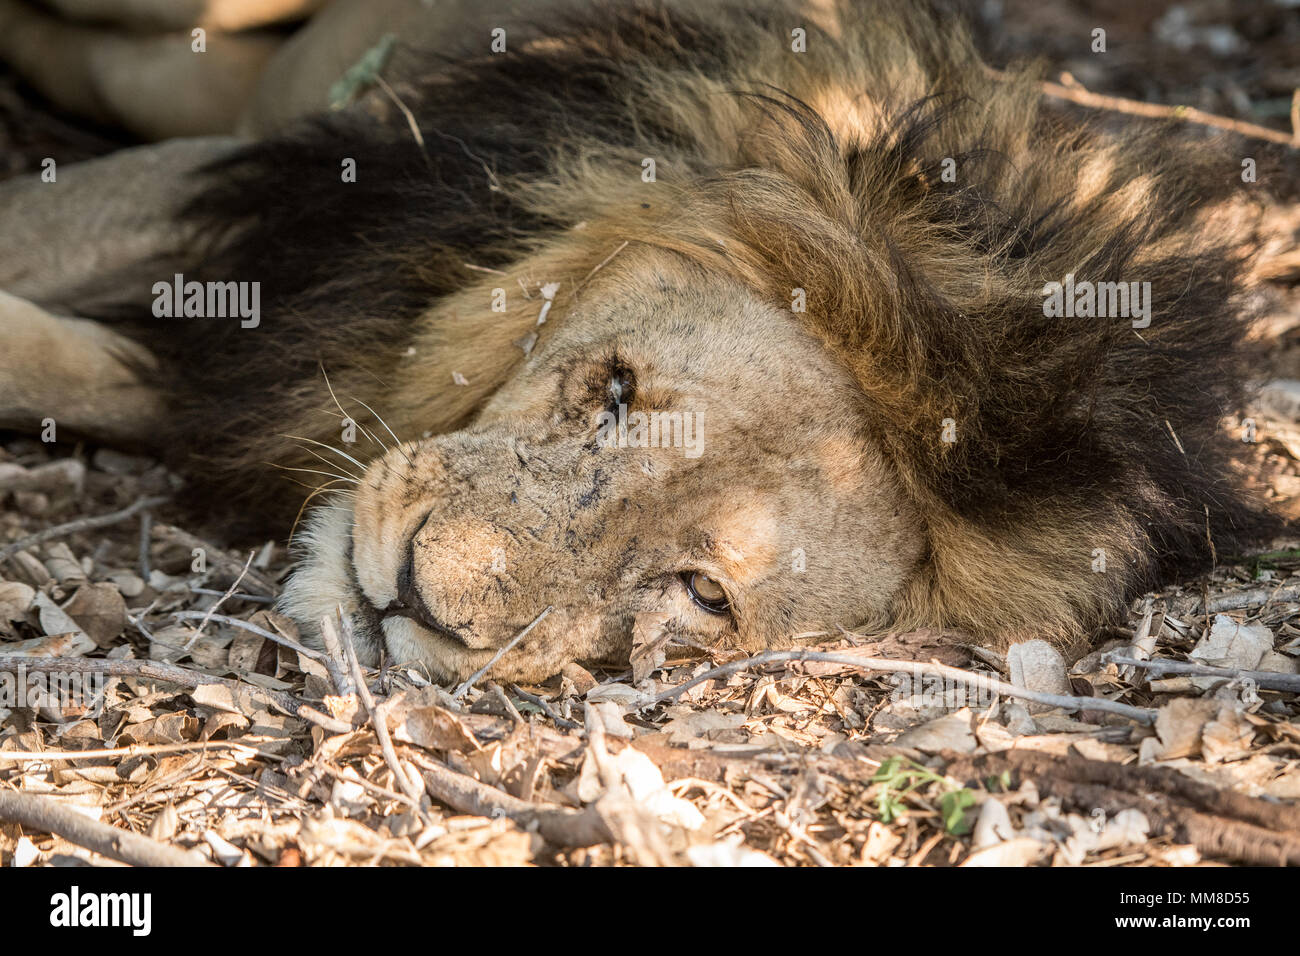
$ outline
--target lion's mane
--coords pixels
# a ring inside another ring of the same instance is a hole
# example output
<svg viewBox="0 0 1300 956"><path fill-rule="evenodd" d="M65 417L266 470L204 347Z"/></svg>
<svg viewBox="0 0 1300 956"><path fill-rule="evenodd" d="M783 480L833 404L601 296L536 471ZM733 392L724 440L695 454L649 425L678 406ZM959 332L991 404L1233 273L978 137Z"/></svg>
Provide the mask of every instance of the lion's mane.
<svg viewBox="0 0 1300 956"><path fill-rule="evenodd" d="M884 1L847 6L814 25L780 5L602 4L537 28L538 40L512 39L509 52L434 62L405 50L392 98L374 91L359 105L308 122L208 170L212 186L189 211L213 236L210 275L263 281L263 327L256 336L228 326L195 331L176 358L186 444L200 436L210 476L267 494L247 470L259 460L287 460L282 433L322 434L320 365L358 394L373 395L422 321L450 320L437 303L479 301L486 315L492 273L562 246L571 277L556 300L557 316L587 271L624 241L669 248L788 307L795 288L806 295L805 321L857 379L864 426L889 458L925 520L929 554L898 608L900 620L958 626L982 634L1069 635L1107 619L1126 598L1173 569L1203 568L1257 522L1230 477L1218 421L1237 407L1242 371L1241 251L1215 220L1237 167L1153 124L1117 134L1043 113L1033 70L989 71L959 23L937 6ZM1150 327L1136 330L1128 320L1045 316L1043 287L1070 274L1094 282L1150 282L1154 304ZM421 397L434 430L463 426L473 411L446 382ZM340 158L356 159L358 182L340 184ZM791 28L807 31L807 53L791 52ZM642 182L643 159L655 159L656 183Z"/></svg>

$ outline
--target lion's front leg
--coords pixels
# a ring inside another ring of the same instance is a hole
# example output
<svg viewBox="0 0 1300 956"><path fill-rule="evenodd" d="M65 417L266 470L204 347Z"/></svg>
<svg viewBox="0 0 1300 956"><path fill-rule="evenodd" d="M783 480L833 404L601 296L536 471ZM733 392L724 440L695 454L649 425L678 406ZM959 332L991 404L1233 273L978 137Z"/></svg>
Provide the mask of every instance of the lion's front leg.
<svg viewBox="0 0 1300 956"><path fill-rule="evenodd" d="M67 19L26 0L0 0L0 61L6 62L25 80L60 107L102 123L119 126L149 140L232 132L253 94L264 67L284 41L277 32L259 30L228 32L206 21L178 25L165 17L133 22L128 15L116 19L128 25L150 24L160 32L141 31L98 20ZM61 3L72 14L114 14L114 3ZM177 10L193 10L196 5L176 3Z"/></svg>
<svg viewBox="0 0 1300 956"><path fill-rule="evenodd" d="M152 283L193 267L201 254L192 228L178 222L177 213L204 185L195 174L200 167L232 152L242 141L229 137L204 137L133 148L85 162L65 165L52 156L39 173L0 182L0 289L61 314L95 314L100 307L136 303L147 309Z"/></svg>
<svg viewBox="0 0 1300 956"><path fill-rule="evenodd" d="M0 426L40 435L54 429L116 444L147 446L160 432L164 408L154 381L155 360L149 350L112 327L82 316L149 310L152 284L196 267L204 254L194 230L179 224L176 213L203 186L194 171L239 145L235 139L207 138L143 147L63 168L55 163L44 172L0 183Z"/></svg>
<svg viewBox="0 0 1300 956"><path fill-rule="evenodd" d="M57 438L59 430L119 445L147 447L164 419L167 405L149 379L156 362L147 349L100 324L89 320L57 316L28 301L0 291L0 367L0 427Z"/></svg>

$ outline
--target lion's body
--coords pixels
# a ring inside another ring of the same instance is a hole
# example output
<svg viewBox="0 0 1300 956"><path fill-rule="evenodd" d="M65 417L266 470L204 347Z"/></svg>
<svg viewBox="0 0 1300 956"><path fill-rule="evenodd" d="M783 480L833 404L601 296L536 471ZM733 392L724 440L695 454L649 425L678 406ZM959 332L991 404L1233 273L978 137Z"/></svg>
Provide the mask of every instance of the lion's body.
<svg viewBox="0 0 1300 956"><path fill-rule="evenodd" d="M439 677L468 674L548 604L556 612L498 667L504 674L543 677L567 660L625 651L638 614L688 637L755 648L841 625L958 627L990 642L1024 636L1077 637L1113 616L1131 594L1173 567L1201 566L1251 525L1252 513L1229 480L1217 422L1238 400L1241 334L1234 243L1210 226L1236 160L1178 147L1162 129L1113 138L1039 116L1032 74L992 75L953 20L906 2L883 2L803 11L781 5L600 5L508 34L504 53L472 34L473 54L445 63L403 54L404 71L357 107L309 121L217 160L177 222L205 237L187 279L262 283L260 322L121 318L118 329L162 360L171 424L155 436L205 488L248 503L286 500L262 462L330 471L284 435L338 446L345 413L400 449L348 445L359 484L316 517L284 606L308 627L342 603L370 648L425 663ZM673 410L706 423L704 449L598 449L590 426L605 388L620 396L633 408ZM1044 287L1072 275L1085 282L1150 283L1150 326L1123 316L1047 315ZM700 568L727 585L730 619L702 618L674 581ZM322 365L342 407L323 388Z"/></svg>

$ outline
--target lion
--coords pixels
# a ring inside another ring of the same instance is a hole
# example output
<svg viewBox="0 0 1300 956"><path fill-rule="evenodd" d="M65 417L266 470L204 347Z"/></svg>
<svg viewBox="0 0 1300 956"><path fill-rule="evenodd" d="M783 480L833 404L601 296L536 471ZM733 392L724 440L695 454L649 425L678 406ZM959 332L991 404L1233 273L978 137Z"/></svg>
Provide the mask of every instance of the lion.
<svg viewBox="0 0 1300 956"><path fill-rule="evenodd" d="M287 530L304 501L285 474L312 486L280 607L316 642L323 618L346 615L363 661L417 664L438 681L461 680L490 663L497 679L542 681L571 661L626 660L639 627L694 645L755 651L829 634L931 628L996 646L1032 637L1077 642L1117 617L1137 593L1253 538L1269 520L1235 482L1219 421L1242 400L1246 254L1229 214L1235 157L1153 124L1117 132L1042 112L1035 66L989 70L960 19L942 7L908 2L636 2L568 5L454 4L441 10L336 0L286 42L174 76L149 107L121 93L131 73L103 66L64 98L110 115L132 103L141 136L193 134L58 171L57 188L34 177L0 186L0 322L14 346L0 364L0 424L36 430L48 418L95 439L154 449L188 477L193 502ZM67 23L10 0L0 10L50 47ZM235 91L212 115L180 109L216 69ZM332 54L313 53L330 23L348 25ZM55 256L40 230L57 230L63 244Z"/></svg>

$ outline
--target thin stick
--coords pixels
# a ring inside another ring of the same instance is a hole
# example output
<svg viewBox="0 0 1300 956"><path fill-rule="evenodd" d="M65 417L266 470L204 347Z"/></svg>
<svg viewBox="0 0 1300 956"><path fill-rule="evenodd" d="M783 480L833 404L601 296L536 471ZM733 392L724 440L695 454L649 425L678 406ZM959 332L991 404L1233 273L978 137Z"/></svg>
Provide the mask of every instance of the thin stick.
<svg viewBox="0 0 1300 956"><path fill-rule="evenodd" d="M399 97L389 84L380 76L376 73L375 81L398 108L402 113L413 136L422 153L427 164L432 164L423 136L413 113Z"/></svg>
<svg viewBox="0 0 1300 956"><path fill-rule="evenodd" d="M505 654L511 650L539 623L553 610L553 606L548 606L509 642L494 654L492 658L481 668L470 676L467 680L457 687L452 695L453 699L459 700L471 689L475 682L484 676Z"/></svg>
<svg viewBox="0 0 1300 956"><path fill-rule="evenodd" d="M302 702L287 694L154 661L71 658L54 658L10 655L0 657L0 673L18 673L20 668L29 673L97 673L106 675L157 680L196 690L204 684L217 684L226 687L236 694L245 694L296 716Z"/></svg>
<svg viewBox="0 0 1300 956"><path fill-rule="evenodd" d="M339 607L337 614L340 638L362 703L369 715L384 758L401 789L418 809L424 789L409 777L399 761L386 725L386 707L377 705L367 685L353 644L351 623Z"/></svg>
<svg viewBox="0 0 1300 956"><path fill-rule="evenodd" d="M147 583L151 576L150 546L151 542L151 532L153 521L152 510L146 509L140 514L139 537L139 567L141 578Z"/></svg>
<svg viewBox="0 0 1300 956"><path fill-rule="evenodd" d="M82 531L96 529L113 525L128 519L142 511L165 503L171 499L164 496L143 497L126 508L111 513L83 518L48 528L12 543L0 549L0 560L7 559L18 552L47 541Z"/></svg>
<svg viewBox="0 0 1300 956"><path fill-rule="evenodd" d="M1279 672L1223 668L1162 659L1142 660L1116 654L1106 654L1105 660L1112 663L1136 667L1151 671L1153 677L1159 678L1165 674L1176 674L1252 681L1259 689L1280 690L1300 693L1300 674L1287 674Z"/></svg>
<svg viewBox="0 0 1300 956"><path fill-rule="evenodd" d="M545 699L524 690L517 685L512 685L513 692L526 701L540 708L548 718L552 720L557 726L573 729L579 729L582 725L574 721L564 718L557 714Z"/></svg>
<svg viewBox="0 0 1300 956"><path fill-rule="evenodd" d="M178 849L141 835L93 820L59 803L52 798L23 793L0 791L0 820L15 822L35 830L51 833L103 856L133 865L179 867L204 867L214 865L197 853Z"/></svg>
<svg viewBox="0 0 1300 956"><path fill-rule="evenodd" d="M1208 602L1207 612L1211 614L1254 607L1275 602L1288 603L1300 601L1300 586L1291 585L1272 588L1256 588L1233 591L1221 594Z"/></svg>
<svg viewBox="0 0 1300 956"><path fill-rule="evenodd" d="M250 567L255 556L255 552L250 551L248 557L239 574L234 580L230 586L212 606L204 613L199 625L194 634L189 639L184 646L186 650L190 650L201 634L217 610L235 591Z"/></svg>
<svg viewBox="0 0 1300 956"><path fill-rule="evenodd" d="M300 708L298 716L307 720L319 726L333 734L348 733L355 729L351 724L332 717L308 705L304 705Z"/></svg>
<svg viewBox="0 0 1300 956"><path fill-rule="evenodd" d="M404 794L389 790L375 783L360 775L352 776L347 775L340 769L328 763L321 763L321 769L331 776L345 783L354 783L371 792L390 800L394 800L409 806L412 802L409 797Z"/></svg>
<svg viewBox="0 0 1300 956"><path fill-rule="evenodd" d="M156 533L192 550L199 549L215 564L229 568L237 572L243 569L243 564L225 553L222 549L192 534L174 526L159 523L155 528ZM275 595L279 588L250 567L245 576L245 582L268 595Z"/></svg>
<svg viewBox="0 0 1300 956"><path fill-rule="evenodd" d="M343 647L331 616L325 615L321 622L321 638L327 652L323 663L338 694L344 698L357 692L349 671L349 658Z"/></svg>
<svg viewBox="0 0 1300 956"><path fill-rule="evenodd" d="M1048 96L1069 101L1084 106L1150 118L1172 119L1204 125L1295 148L1300 148L1300 130L1290 134L1252 123L1211 114L1195 108L1181 105L1154 104L1115 96L1109 96L1088 91L1081 86L1068 86L1052 81L1042 81L1041 87Z"/></svg>
<svg viewBox="0 0 1300 956"><path fill-rule="evenodd" d="M275 604L276 598L267 596L244 593L230 594L234 599L253 603L264 604ZM190 586L189 589L192 593L213 596L222 596L223 592L210 588Z"/></svg>
<svg viewBox="0 0 1300 956"><path fill-rule="evenodd" d="M130 796L104 806L104 813L110 816L144 801L153 799L163 791L177 783L187 781L201 773L204 768L204 754L198 753L178 770L159 779L152 780L146 787Z"/></svg>
<svg viewBox="0 0 1300 956"><path fill-rule="evenodd" d="M594 805L582 810L569 809L553 804L532 804L459 773L418 753L412 753L412 760L421 767L426 787L432 796L462 813L491 818L507 817L526 830L534 830L548 842L560 847L582 847L615 842L614 836Z"/></svg>
<svg viewBox="0 0 1300 956"><path fill-rule="evenodd" d="M243 620L223 615L206 612L185 610L172 613L175 619L189 620L198 619L209 620L246 630L282 646L286 647L308 658L324 664L327 660L325 655L285 636L276 634Z"/></svg>
<svg viewBox="0 0 1300 956"><path fill-rule="evenodd" d="M769 663L792 661L826 662L869 671L941 676L963 684L1007 696L1058 707L1070 711L1091 710L1115 713L1143 723L1154 723L1156 710L1135 707L1096 697L1081 697L1034 692L996 679L940 664L877 658L863 658L837 653L795 650L767 652L715 668L655 696L647 706L652 706L675 698L690 688L707 680L728 675Z"/></svg>
<svg viewBox="0 0 1300 956"><path fill-rule="evenodd" d="M250 740L203 740L170 744L140 745L94 750L70 751L0 751L0 761L39 762L120 758L197 751L203 752L215 750L244 750L280 760L279 755L266 753L257 749L251 743L278 742L279 738L264 737Z"/></svg>

